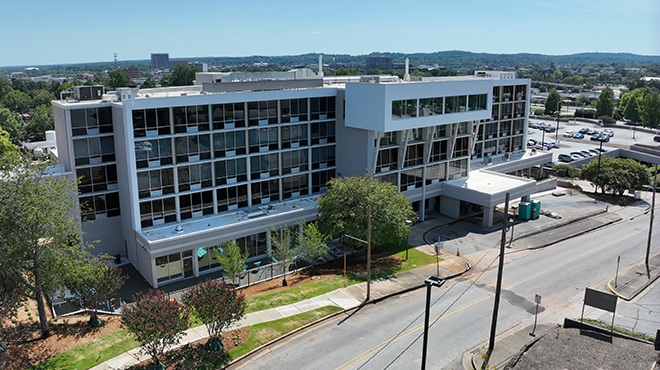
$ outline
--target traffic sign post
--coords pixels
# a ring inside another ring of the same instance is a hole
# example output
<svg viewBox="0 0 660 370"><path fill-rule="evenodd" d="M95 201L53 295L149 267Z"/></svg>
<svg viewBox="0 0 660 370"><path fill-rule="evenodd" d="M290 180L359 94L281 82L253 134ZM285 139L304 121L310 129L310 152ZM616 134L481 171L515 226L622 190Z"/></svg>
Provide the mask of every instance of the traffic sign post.
<svg viewBox="0 0 660 370"><path fill-rule="evenodd" d="M535 320L533 330L530 334L531 336L535 336L535 330L537 325L538 307L541 302L542 298L540 295L536 294L535 295L534 301L536 304Z"/></svg>

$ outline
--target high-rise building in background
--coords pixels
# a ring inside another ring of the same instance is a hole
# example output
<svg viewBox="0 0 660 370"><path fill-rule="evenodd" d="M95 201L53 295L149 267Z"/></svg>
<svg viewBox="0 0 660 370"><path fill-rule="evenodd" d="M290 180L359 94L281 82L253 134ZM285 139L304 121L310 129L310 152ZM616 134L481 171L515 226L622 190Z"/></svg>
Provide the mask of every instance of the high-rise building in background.
<svg viewBox="0 0 660 370"><path fill-rule="evenodd" d="M154 69L165 69L170 68L169 54L167 53L151 53L151 68Z"/></svg>

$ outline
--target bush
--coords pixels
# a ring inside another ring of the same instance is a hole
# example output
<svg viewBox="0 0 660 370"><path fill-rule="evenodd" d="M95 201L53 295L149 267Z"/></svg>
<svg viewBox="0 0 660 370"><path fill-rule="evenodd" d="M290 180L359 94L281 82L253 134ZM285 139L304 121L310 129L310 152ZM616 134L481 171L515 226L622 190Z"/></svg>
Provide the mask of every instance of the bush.
<svg viewBox="0 0 660 370"><path fill-rule="evenodd" d="M601 116L597 118L602 121L602 122L607 124L611 124L616 122L615 119L610 116Z"/></svg>
<svg viewBox="0 0 660 370"><path fill-rule="evenodd" d="M575 176L575 168L568 164L557 164L552 167L553 170L557 171L558 176L565 177L571 177L571 178Z"/></svg>
<svg viewBox="0 0 660 370"><path fill-rule="evenodd" d="M595 110L593 109L577 109L575 112L575 117L592 118L594 118Z"/></svg>
<svg viewBox="0 0 660 370"><path fill-rule="evenodd" d="M544 115L544 109L536 109L533 111L533 115L537 116L541 116Z"/></svg>

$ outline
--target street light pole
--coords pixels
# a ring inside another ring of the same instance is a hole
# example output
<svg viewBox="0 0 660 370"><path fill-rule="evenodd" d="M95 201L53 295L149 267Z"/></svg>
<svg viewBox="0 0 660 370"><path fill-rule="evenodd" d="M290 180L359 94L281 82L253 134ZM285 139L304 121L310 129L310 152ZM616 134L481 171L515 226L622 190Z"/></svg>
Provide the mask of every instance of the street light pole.
<svg viewBox="0 0 660 370"><path fill-rule="evenodd" d="M555 142L558 142L559 122L560 114L560 110L559 106L560 100L558 100L557 105L557 114L556 131L556 138Z"/></svg>
<svg viewBox="0 0 660 370"><path fill-rule="evenodd" d="M430 276L424 281L427 288L426 300L425 319L422 354L421 367L422 370L426 369L427 346L428 342L428 332L430 309L431 287L434 285L439 287L443 285L445 281L444 279L440 279L439 277Z"/></svg>
<svg viewBox="0 0 660 370"><path fill-rule="evenodd" d="M409 242L410 229L413 223L411 220L406 220L405 222L408 227L408 232L406 236L406 255L405 260L408 260L408 256Z"/></svg>
<svg viewBox="0 0 660 370"><path fill-rule="evenodd" d="M651 241L653 225L654 217L655 199L657 182L658 170L658 165L656 165L655 170L654 176L653 195L651 211L650 220L649 232L647 244L646 256L645 261L647 268L649 267L649 260Z"/></svg>

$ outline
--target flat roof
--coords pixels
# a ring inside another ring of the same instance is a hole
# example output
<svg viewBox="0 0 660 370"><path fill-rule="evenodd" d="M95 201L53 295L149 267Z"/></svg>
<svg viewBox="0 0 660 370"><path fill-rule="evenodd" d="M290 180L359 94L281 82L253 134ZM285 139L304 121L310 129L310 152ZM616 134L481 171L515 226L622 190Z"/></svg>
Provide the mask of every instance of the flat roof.
<svg viewBox="0 0 660 370"><path fill-rule="evenodd" d="M532 179L527 179L488 170L474 170L469 172L469 177L461 178L447 181L444 185L444 190L443 195L480 205L490 207L494 206L503 202L505 193L509 192L512 198L525 196L533 193L536 186L536 181Z"/></svg>

